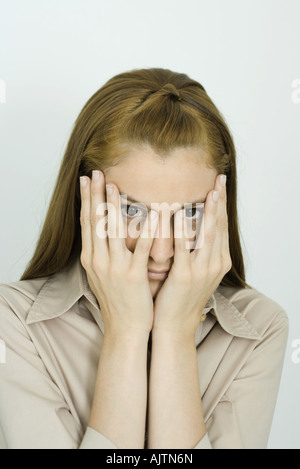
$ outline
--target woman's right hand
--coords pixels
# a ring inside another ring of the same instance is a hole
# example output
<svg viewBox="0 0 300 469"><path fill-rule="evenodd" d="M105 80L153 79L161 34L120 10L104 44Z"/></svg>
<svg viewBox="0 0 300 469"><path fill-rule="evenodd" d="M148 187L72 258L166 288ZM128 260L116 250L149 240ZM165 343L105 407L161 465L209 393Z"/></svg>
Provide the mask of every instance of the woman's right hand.
<svg viewBox="0 0 300 469"><path fill-rule="evenodd" d="M115 184L110 184L114 191L110 195L106 190L105 177L102 171L93 171L92 181L87 175L80 178L81 205L80 217L82 240L81 263L86 272L89 285L98 301L104 323L106 333L119 334L146 332L150 333L153 323L153 301L150 289L147 272L148 260L157 224L157 213L153 220L150 212L142 230L141 236L137 240L134 252L127 249L124 233L125 228L122 216L120 195L118 188ZM107 237L103 236L105 221L107 221ZM108 208L108 213L104 211Z"/></svg>

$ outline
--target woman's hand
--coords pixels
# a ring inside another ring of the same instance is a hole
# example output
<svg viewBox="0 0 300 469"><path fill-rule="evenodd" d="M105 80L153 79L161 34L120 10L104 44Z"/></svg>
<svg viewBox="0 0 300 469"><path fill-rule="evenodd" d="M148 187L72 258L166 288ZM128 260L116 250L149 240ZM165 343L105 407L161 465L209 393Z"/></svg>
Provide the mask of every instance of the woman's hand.
<svg viewBox="0 0 300 469"><path fill-rule="evenodd" d="M174 237L175 251L173 264L168 276L158 294L154 306L154 331L163 330L183 337L194 338L196 330L200 322L203 310L207 302L220 283L223 277L230 269L232 264L229 249L228 223L226 205L226 180L219 174L216 179L214 190L210 191L206 200L204 212L204 217L195 249L191 252L186 246L187 240L184 236L184 220L180 217L182 210L175 213L175 226L174 235L182 237ZM215 202L216 192L219 192L219 198ZM225 185L221 184L222 179Z"/></svg>
<svg viewBox="0 0 300 469"><path fill-rule="evenodd" d="M116 185L109 185L114 189L110 195L107 191L105 199L105 175L100 171L93 171L92 180L85 176L80 178L81 188L81 210L80 217L82 237L82 249L80 258L82 265L86 271L90 287L98 301L105 326L105 332L109 331L115 334L150 332L153 324L153 302L147 274L148 259L157 223L156 217L149 223L151 215L150 213L143 227L143 231L137 241L134 253L128 250L126 246L119 191ZM107 220L107 231L103 230ZM108 208L108 215L104 214ZM109 233L105 238L104 233Z"/></svg>

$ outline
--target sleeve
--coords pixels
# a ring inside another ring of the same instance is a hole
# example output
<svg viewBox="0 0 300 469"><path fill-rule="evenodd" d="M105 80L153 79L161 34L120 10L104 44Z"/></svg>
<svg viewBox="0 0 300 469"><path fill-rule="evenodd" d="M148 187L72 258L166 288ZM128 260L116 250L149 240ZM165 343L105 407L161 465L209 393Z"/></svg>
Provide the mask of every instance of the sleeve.
<svg viewBox="0 0 300 469"><path fill-rule="evenodd" d="M88 427L83 429L77 417L72 414L59 389L51 379L24 325L4 299L0 295L0 337L1 349L0 372L0 449L115 449L114 444L98 432Z"/></svg>
<svg viewBox="0 0 300 469"><path fill-rule="evenodd" d="M112 442L103 435L94 429L88 426L80 446L80 449L118 449Z"/></svg>
<svg viewBox="0 0 300 469"><path fill-rule="evenodd" d="M265 449L267 445L279 388L287 340L288 334L288 320L286 314L283 312L278 315L264 335L262 340L255 346L246 362L221 399L206 423L207 433L212 448L217 449Z"/></svg>

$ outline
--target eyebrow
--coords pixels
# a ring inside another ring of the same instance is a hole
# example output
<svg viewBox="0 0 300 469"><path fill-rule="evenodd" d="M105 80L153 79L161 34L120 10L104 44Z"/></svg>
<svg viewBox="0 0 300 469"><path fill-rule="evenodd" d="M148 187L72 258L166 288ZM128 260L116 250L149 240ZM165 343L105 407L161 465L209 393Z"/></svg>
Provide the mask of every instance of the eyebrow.
<svg viewBox="0 0 300 469"><path fill-rule="evenodd" d="M134 199L127 194L128 195L119 193L121 197L123 197L127 198L128 201L132 203L140 204L147 207L149 211L151 208L145 204ZM206 196L205 198L194 202L185 203L188 205L194 205L207 202L206 201ZM181 206L181 208L184 208L184 206Z"/></svg>

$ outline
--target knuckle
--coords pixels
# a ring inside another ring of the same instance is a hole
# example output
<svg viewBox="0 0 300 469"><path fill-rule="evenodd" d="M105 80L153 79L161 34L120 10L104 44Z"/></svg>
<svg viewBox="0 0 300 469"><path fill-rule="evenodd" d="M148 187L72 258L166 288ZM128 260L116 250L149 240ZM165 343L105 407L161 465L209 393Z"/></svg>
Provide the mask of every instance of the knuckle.
<svg viewBox="0 0 300 469"><path fill-rule="evenodd" d="M226 219L224 219L220 221L219 220L218 225L219 229L223 231L227 231L228 229L228 220Z"/></svg>
<svg viewBox="0 0 300 469"><path fill-rule="evenodd" d="M90 190L92 195L93 196L94 196L98 194L99 190L97 185L95 185L92 181Z"/></svg>
<svg viewBox="0 0 300 469"><path fill-rule="evenodd" d="M81 213L80 216L80 224L83 226L85 226L89 224L90 223L90 219L89 215L85 213Z"/></svg>
<svg viewBox="0 0 300 469"><path fill-rule="evenodd" d="M140 282L142 277L138 269L132 269L128 271L127 275L128 283L131 284L136 284Z"/></svg>
<svg viewBox="0 0 300 469"><path fill-rule="evenodd" d="M215 262L211 268L211 274L213 277L217 277L222 273L223 267L221 260L220 262Z"/></svg>
<svg viewBox="0 0 300 469"><path fill-rule="evenodd" d="M205 242L209 244L213 244L215 240L216 236L216 230L212 230L207 233L206 232L205 238Z"/></svg>
<svg viewBox="0 0 300 469"><path fill-rule="evenodd" d="M80 257L80 261L84 269L86 270L89 268L89 264L86 254L87 253L81 252Z"/></svg>
<svg viewBox="0 0 300 469"><path fill-rule="evenodd" d="M95 214L93 214L90 216L90 220L91 226L95 227L100 219L99 215Z"/></svg>
<svg viewBox="0 0 300 469"><path fill-rule="evenodd" d="M102 269L101 270L102 264L100 260L99 262L99 259L95 257L92 259L91 266L93 271L98 274L99 273L100 273Z"/></svg>
<svg viewBox="0 0 300 469"><path fill-rule="evenodd" d="M118 265L113 262L111 262L109 266L109 274L110 278L115 278L122 277L122 270L121 270L119 265Z"/></svg>
<svg viewBox="0 0 300 469"><path fill-rule="evenodd" d="M227 273L227 272L231 270L232 266L232 261L230 257L226 259L224 263L225 272Z"/></svg>
<svg viewBox="0 0 300 469"><path fill-rule="evenodd" d="M136 248L140 249L144 252L150 251L149 250L153 242L153 237L152 239L151 233L145 231L141 231L137 236Z"/></svg>
<svg viewBox="0 0 300 469"><path fill-rule="evenodd" d="M137 243L136 246L136 250L141 254L147 254L149 251L149 240L145 239L139 238Z"/></svg>

